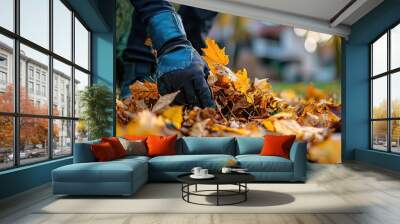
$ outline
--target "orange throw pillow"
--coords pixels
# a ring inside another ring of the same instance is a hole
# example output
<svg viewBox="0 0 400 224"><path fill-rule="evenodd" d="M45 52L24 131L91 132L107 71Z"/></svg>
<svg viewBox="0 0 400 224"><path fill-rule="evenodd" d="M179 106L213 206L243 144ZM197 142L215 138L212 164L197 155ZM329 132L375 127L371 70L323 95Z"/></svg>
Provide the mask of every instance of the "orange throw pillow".
<svg viewBox="0 0 400 224"><path fill-rule="evenodd" d="M290 157L290 150L292 145L296 138L296 136L294 135L265 135L264 138L264 142L263 147L260 153L260 155L265 156L278 156L283 157L289 159Z"/></svg>
<svg viewBox="0 0 400 224"><path fill-rule="evenodd" d="M148 149L148 156L152 157L166 155L175 155L176 153L176 146L175 148L177 136L175 135L173 136L149 136L146 141Z"/></svg>
<svg viewBox="0 0 400 224"><path fill-rule="evenodd" d="M107 142L103 142L98 144L93 144L91 145L91 149L96 159L96 160L100 162L113 160L117 158L117 157L115 154L115 152L111 144Z"/></svg>
<svg viewBox="0 0 400 224"><path fill-rule="evenodd" d="M112 147L114 151L117 158L121 158L126 156L126 151L121 143L117 137L103 137L101 140L101 142L108 142Z"/></svg>

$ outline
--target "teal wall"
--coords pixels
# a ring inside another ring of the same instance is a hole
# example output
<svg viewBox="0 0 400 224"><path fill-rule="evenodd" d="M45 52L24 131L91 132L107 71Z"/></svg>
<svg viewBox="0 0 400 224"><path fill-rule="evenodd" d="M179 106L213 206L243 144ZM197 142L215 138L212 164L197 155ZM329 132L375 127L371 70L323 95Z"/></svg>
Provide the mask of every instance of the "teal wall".
<svg viewBox="0 0 400 224"><path fill-rule="evenodd" d="M342 86L344 111L343 112L343 156L345 160L356 160L394 170L399 170L400 162L399 157L393 155L389 160L387 153L383 153L369 150L370 133L369 114L369 107L370 103L369 92L369 43L394 24L400 22L400 0L385 0L385 1L361 19L351 27L351 34L343 46L344 52L344 74Z"/></svg>
<svg viewBox="0 0 400 224"><path fill-rule="evenodd" d="M114 62L114 36L115 0L67 0L71 6L80 16L92 31L92 36L91 40L92 46L92 64L91 68L93 73L92 80L93 83L101 83L110 87L115 94L115 89L114 85L115 81ZM62 159L54 160L0 172L0 199L16 194L47 183L51 181L51 171L56 168L62 166L72 163L72 157ZM110 128L110 132L114 132L114 123Z"/></svg>
<svg viewBox="0 0 400 224"><path fill-rule="evenodd" d="M43 163L35 164L14 169L0 172L0 199L22 192L41 185L48 183L51 179L51 171L56 168L62 166L67 165L72 163L72 157L57 160L49 161Z"/></svg>

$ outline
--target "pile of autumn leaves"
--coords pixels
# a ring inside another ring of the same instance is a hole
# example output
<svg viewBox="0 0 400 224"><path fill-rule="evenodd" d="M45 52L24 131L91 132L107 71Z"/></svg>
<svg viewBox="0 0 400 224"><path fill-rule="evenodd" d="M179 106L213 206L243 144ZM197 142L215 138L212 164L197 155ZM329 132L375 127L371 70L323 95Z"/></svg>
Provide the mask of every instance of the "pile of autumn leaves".
<svg viewBox="0 0 400 224"><path fill-rule="evenodd" d="M267 79L258 79L251 81L248 77L246 69L242 69L236 72L231 71L227 66L230 58L225 54L225 48L221 49L214 40L206 39L207 46L203 51L203 57L212 71L208 78L208 82L212 90L216 104L216 108L187 108L182 105L171 105L177 93L160 96L157 91L157 84L149 82L136 82L130 86L132 96L122 101L117 100L117 134L146 135L164 135L177 134L181 136L262 136L269 132L281 134L295 134L299 140L306 140L315 143L320 142L329 137L331 133L340 130L340 104L336 104L321 91L310 85L307 89L307 95L303 98L285 100L272 91L271 85Z"/></svg>

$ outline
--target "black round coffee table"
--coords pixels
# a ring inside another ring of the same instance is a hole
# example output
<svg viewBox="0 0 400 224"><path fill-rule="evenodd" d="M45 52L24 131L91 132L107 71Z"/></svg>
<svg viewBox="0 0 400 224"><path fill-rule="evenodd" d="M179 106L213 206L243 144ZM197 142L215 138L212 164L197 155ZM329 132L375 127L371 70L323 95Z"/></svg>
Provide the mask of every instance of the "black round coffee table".
<svg viewBox="0 0 400 224"><path fill-rule="evenodd" d="M246 184L255 180L255 178L253 175L246 173L233 173L225 174L219 173L213 174L215 177L211 179L194 179L190 177L191 173L188 174L183 174L178 176L176 179L182 183L182 199L189 203L201 205L215 205L219 206L228 205L232 205L244 202L247 200L247 193L249 190ZM194 202L190 200L190 196L216 197L216 204L206 204ZM234 196L241 196L239 200L229 203L221 203L221 197L231 197ZM217 189L213 190L198 190L197 185L215 185ZM228 190L220 189L220 185L234 185L238 186L238 190ZM195 186L195 190L190 192L190 186ZM210 192L215 192L215 194L205 194Z"/></svg>

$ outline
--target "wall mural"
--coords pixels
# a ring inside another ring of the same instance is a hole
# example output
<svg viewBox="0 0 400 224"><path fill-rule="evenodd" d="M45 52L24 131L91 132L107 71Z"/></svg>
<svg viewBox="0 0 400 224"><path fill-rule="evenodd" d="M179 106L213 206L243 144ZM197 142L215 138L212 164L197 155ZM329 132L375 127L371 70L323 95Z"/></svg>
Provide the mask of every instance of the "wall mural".
<svg viewBox="0 0 400 224"><path fill-rule="evenodd" d="M288 135L295 134L298 140L309 141L308 156L310 161L320 163L341 163L341 141L340 60L340 38L325 34L218 13L186 6L174 5L176 11L180 14L187 38L209 68L207 83L212 94L213 107L189 106L179 99L188 91L184 89L160 95L160 79L157 75L157 62L161 56L154 50L153 41L148 36L144 26L135 14L134 9L128 0L117 0L117 64L118 86L117 113L117 135L169 135L176 134L180 136L262 136L268 133ZM178 83L185 80L177 80Z"/></svg>

